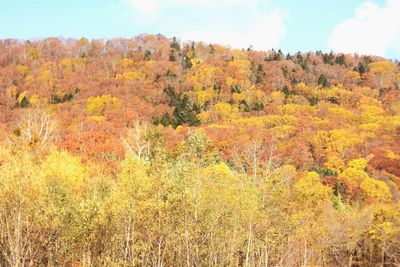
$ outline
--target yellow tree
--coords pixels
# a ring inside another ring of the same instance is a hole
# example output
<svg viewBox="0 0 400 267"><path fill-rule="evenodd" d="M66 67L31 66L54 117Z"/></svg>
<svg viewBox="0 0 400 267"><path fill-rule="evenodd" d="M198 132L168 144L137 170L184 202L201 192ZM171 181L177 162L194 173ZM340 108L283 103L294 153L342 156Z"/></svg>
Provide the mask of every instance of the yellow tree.
<svg viewBox="0 0 400 267"><path fill-rule="evenodd" d="M361 78L361 76L359 72L355 71L349 71L345 74L345 78L346 82L350 83L351 84L358 84L360 82Z"/></svg>
<svg viewBox="0 0 400 267"><path fill-rule="evenodd" d="M119 106L119 100L118 98L111 95L103 95L95 97L90 97L87 99L86 110L90 115L95 116L104 116L107 109L114 108Z"/></svg>
<svg viewBox="0 0 400 267"><path fill-rule="evenodd" d="M115 241L119 243L122 249L119 253L124 260L137 264L142 263L148 256L150 245L146 235L150 234L155 235L150 231L151 225L156 224L151 221L152 217L157 215L156 211L157 207L156 200L156 182L155 177L150 176L146 173L149 171L147 164L135 157L129 155L121 164L121 172L118 174L116 190L113 191L109 202L104 208L110 209L114 217L115 235Z"/></svg>
<svg viewBox="0 0 400 267"><path fill-rule="evenodd" d="M35 158L23 147L17 147L15 150L1 145L0 150L0 253L0 265L9 266L32 266L40 264L39 257L43 256L41 247L50 241L50 236L40 231L47 227L43 223L43 212L45 205L41 198L42 190L37 178L39 173L35 162ZM42 255L35 255L37 253Z"/></svg>
<svg viewBox="0 0 400 267"><path fill-rule="evenodd" d="M321 241L326 234L326 230L323 226L323 219L326 217L325 212L331 208L332 189L322 184L319 175L315 172L309 172L300 178L294 185L294 193L297 208L291 218L295 227L293 234L294 242L297 243L294 249L294 253L298 254L296 262L293 263L297 265L302 264L303 266L314 265L321 265L322 263L321 258L324 248Z"/></svg>
<svg viewBox="0 0 400 267"><path fill-rule="evenodd" d="M387 61L380 61L378 62L374 62L369 64L369 70L375 75L375 79L376 89L379 92L384 82L386 77L390 74L396 69L395 65L391 62Z"/></svg>
<svg viewBox="0 0 400 267"><path fill-rule="evenodd" d="M399 260L399 241L400 227L399 229L400 221L399 204L376 204L370 208L372 208L373 213L371 217L373 218L371 227L366 232L369 238L370 246L375 246L379 249L373 251L381 266L389 265Z"/></svg>
<svg viewBox="0 0 400 267"><path fill-rule="evenodd" d="M90 213L94 214L94 206L90 211L88 206L84 204L85 194L92 186L89 186L91 175L90 169L82 163L79 157L73 156L64 151L58 151L53 149L40 165L40 174L38 177L41 187L44 191L44 198L46 202L46 210L45 215L49 224L47 226L49 232L62 246L53 252L65 260L73 260L90 261L91 257L91 252L90 247L92 244L92 234L91 230L96 221L95 215L88 219ZM66 264L64 261L57 264ZM66 250L71 251L65 255Z"/></svg>
<svg viewBox="0 0 400 267"><path fill-rule="evenodd" d="M379 181L369 177L366 177L362 182L360 185L360 188L364 194L367 201L372 202L387 202L391 200L391 194L389 188L386 184L385 182Z"/></svg>

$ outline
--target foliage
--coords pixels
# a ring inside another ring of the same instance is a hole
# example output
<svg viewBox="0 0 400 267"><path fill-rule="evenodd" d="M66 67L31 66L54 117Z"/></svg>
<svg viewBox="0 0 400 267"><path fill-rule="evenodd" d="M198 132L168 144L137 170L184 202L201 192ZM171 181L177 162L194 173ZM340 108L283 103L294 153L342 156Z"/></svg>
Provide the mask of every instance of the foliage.
<svg viewBox="0 0 400 267"><path fill-rule="evenodd" d="M0 266L396 266L400 261L400 166L399 65L379 57L317 52L287 54L280 50L264 51L233 49L215 44L209 45L199 42L182 42L175 38L145 34L129 39L100 40L51 38L23 42L11 39L0 41Z"/></svg>
<svg viewBox="0 0 400 267"><path fill-rule="evenodd" d="M367 177L362 181L360 185L360 189L365 193L367 199L371 201L388 201L391 199L391 195L388 187L384 182L380 181Z"/></svg>
<svg viewBox="0 0 400 267"><path fill-rule="evenodd" d="M105 115L106 110L112 108L118 107L119 105L119 99L110 95L100 95L102 96L93 97L89 97L87 100L86 110L89 114L96 115Z"/></svg>
<svg viewBox="0 0 400 267"><path fill-rule="evenodd" d="M171 119L168 114L164 114L160 121L164 126L171 125L175 128L180 125L187 124L191 126L195 126L199 124L199 120L196 117L196 115L199 111L198 107L190 102L189 98L186 94L182 93L177 93L174 87L167 87L164 91L169 98L169 105L174 108L173 115Z"/></svg>

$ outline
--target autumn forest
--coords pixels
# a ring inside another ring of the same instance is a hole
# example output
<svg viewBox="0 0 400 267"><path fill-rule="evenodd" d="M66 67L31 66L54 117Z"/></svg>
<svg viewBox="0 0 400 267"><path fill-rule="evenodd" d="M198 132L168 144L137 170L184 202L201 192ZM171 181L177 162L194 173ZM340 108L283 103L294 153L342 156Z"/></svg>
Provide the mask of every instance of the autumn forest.
<svg viewBox="0 0 400 267"><path fill-rule="evenodd" d="M243 50L199 42L187 42L157 34L125 39L100 40L51 38L27 41L5 39L0 41L0 266L330 266L400 266L400 62L379 57L316 51L305 53L286 54L280 50L258 51L250 47Z"/></svg>

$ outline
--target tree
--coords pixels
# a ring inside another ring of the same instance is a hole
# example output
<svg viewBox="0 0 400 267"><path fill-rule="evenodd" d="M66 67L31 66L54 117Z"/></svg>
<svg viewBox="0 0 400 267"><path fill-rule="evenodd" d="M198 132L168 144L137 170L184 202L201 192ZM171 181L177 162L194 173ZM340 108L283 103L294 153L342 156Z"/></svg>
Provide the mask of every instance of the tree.
<svg viewBox="0 0 400 267"><path fill-rule="evenodd" d="M94 97L90 97L87 99L86 110L88 113L94 116L104 116L107 109L114 108L119 106L119 99L110 95L102 95L100 96Z"/></svg>
<svg viewBox="0 0 400 267"><path fill-rule="evenodd" d="M18 124L18 127L20 135L24 140L27 144L44 146L53 142L57 137L57 126L56 121L51 113L45 108L39 107L27 109L21 117Z"/></svg>
<svg viewBox="0 0 400 267"><path fill-rule="evenodd" d="M122 163L121 172L118 174L116 190L112 192L110 199L110 206L114 219L117 241L120 245L122 249L119 253L124 260L136 263L144 262L149 256L149 252L147 246L150 240L145 234L151 234L149 230L150 225L147 225L147 232L142 220L147 221L151 215L156 215L155 211L156 205L154 192L156 184L155 177L147 175L148 167L142 161L129 155Z"/></svg>
<svg viewBox="0 0 400 267"><path fill-rule="evenodd" d="M1 249L0 260L0 264L11 266L19 266L39 264L38 257L35 257L34 251L42 253L40 246L50 241L50 238L45 236L46 232L41 232L45 230L41 225L44 204L41 200L41 190L38 177L38 169L35 165L34 158L24 147L16 147L13 149L3 146L0 149L0 173L0 234L0 245ZM41 239L42 243L37 242Z"/></svg>
<svg viewBox="0 0 400 267"><path fill-rule="evenodd" d="M359 72L355 71L350 71L345 74L345 78L348 82L352 83L357 84L361 81L361 76Z"/></svg>
<svg viewBox="0 0 400 267"><path fill-rule="evenodd" d="M151 51L147 50L146 51L144 55L144 60L146 61L150 61L152 56Z"/></svg>
<svg viewBox="0 0 400 267"><path fill-rule="evenodd" d="M126 131L125 137L122 138L122 142L124 145L128 155L134 157L135 157L139 160L147 160L150 155L150 146L151 146L149 138L149 126L145 123L141 123L137 120L134 124L133 128L128 128Z"/></svg>
<svg viewBox="0 0 400 267"><path fill-rule="evenodd" d="M322 86L323 87L329 87L329 82L326 76L322 74L321 74L318 79L318 84Z"/></svg>
<svg viewBox="0 0 400 267"><path fill-rule="evenodd" d="M238 49L198 42L188 43L160 35L145 34L129 39L98 40L49 38L34 41L0 40L0 266L328 266L397 266L400 261L400 106L398 84L399 64L374 57L315 52L284 56L281 50L265 51ZM368 87L374 83L387 90L383 95Z"/></svg>
<svg viewBox="0 0 400 267"><path fill-rule="evenodd" d="M378 181L372 178L366 177L362 182L360 185L360 188L365 195L367 201L372 201L385 202L390 201L391 197L391 195L390 191L388 187L384 182L380 181Z"/></svg>
<svg viewBox="0 0 400 267"><path fill-rule="evenodd" d="M335 63L341 65L345 66L347 65L345 57L345 55L343 54L336 56L335 61Z"/></svg>
<svg viewBox="0 0 400 267"><path fill-rule="evenodd" d="M300 194L304 201L309 201L314 205L318 205L329 200L331 196L331 189L325 186L321 183L319 175L315 172L309 172L305 176L301 178L296 182L294 187L297 193Z"/></svg>
<svg viewBox="0 0 400 267"><path fill-rule="evenodd" d="M386 77L390 74L396 69L395 65L391 62L387 61L378 61L380 62L375 62L371 63L368 65L370 72L372 72L375 76L375 80L376 90L379 92L381 89Z"/></svg>
<svg viewBox="0 0 400 267"><path fill-rule="evenodd" d="M180 51L180 44L178 42L176 37L173 37L170 47L175 50Z"/></svg>
<svg viewBox="0 0 400 267"><path fill-rule="evenodd" d="M163 91L169 98L169 105L174 108L172 121L169 121L168 124L172 123L170 124L175 128L180 125L187 124L193 126L199 125L199 120L195 117L199 111L198 107L190 102L189 98L186 94L182 93L177 93L174 87L168 87ZM164 115L165 117L170 115Z"/></svg>
<svg viewBox="0 0 400 267"><path fill-rule="evenodd" d="M343 172L339 174L338 179L343 185L345 189L345 193L351 198L357 196L359 193L360 186L364 180L369 178L369 175L365 171L368 162L364 159L356 159L349 162L347 166L343 171ZM368 185L369 183L365 184Z"/></svg>

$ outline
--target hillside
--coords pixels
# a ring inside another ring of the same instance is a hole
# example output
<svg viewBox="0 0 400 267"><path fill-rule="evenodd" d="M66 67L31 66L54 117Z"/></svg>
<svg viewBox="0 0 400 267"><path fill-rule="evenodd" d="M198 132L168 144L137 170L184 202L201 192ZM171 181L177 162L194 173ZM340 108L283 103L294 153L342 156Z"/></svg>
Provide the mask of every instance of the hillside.
<svg viewBox="0 0 400 267"><path fill-rule="evenodd" d="M400 63L379 57L317 52L285 54L280 50L262 51L232 49L214 44L186 43L159 35L142 35L131 39L95 40L64 40L53 38L35 41L1 40L0 45L0 249L0 266L185 266L387 266L398 266L400 257Z"/></svg>

